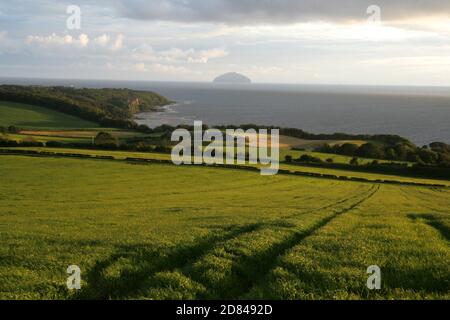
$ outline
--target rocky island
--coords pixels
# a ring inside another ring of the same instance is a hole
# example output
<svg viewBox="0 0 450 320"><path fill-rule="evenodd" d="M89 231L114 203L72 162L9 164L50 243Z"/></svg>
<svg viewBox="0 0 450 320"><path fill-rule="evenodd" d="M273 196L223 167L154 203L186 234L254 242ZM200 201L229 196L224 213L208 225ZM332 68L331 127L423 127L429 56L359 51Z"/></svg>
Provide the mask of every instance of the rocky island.
<svg viewBox="0 0 450 320"><path fill-rule="evenodd" d="M244 75L235 72L231 72L219 76L212 81L215 83L235 84L249 84L252 82L251 79Z"/></svg>

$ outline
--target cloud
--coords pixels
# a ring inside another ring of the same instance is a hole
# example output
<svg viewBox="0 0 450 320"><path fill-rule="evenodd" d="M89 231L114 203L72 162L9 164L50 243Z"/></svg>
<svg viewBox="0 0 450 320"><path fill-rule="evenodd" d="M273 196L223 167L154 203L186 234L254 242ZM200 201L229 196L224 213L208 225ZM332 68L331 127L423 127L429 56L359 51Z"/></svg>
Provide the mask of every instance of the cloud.
<svg viewBox="0 0 450 320"><path fill-rule="evenodd" d="M62 46L75 45L81 47L86 47L89 42L89 36L85 34L81 34L76 38L70 35L60 36L54 33L48 36L42 36L30 35L26 37L25 42L30 45L34 44L38 44L45 47L50 46L55 46L53 45Z"/></svg>
<svg viewBox="0 0 450 320"><path fill-rule="evenodd" d="M70 35L58 35L55 33L51 33L53 34L47 36L33 35L28 35L25 39L25 43L29 45L37 44L43 47L57 46L62 47L76 46L81 48L92 47L88 44L92 43L96 45L91 49L96 49L96 51L100 53L101 51L100 49L116 51L120 50L124 48L124 40L125 38L123 34L118 34L113 42L111 44L111 35L103 34L95 38L91 42L89 35L85 34L81 34L77 37Z"/></svg>
<svg viewBox="0 0 450 320"><path fill-rule="evenodd" d="M450 1L434 0L421 1L401 0L394 1L390 0L345 0L334 1L326 0L210 0L153 0L150 5L148 0L118 0L116 3L119 14L132 19L147 20L161 20L183 22L206 22L240 24L288 24L316 20L367 20L368 16L367 10L369 6L375 4L381 8L382 16L388 20L395 20L419 16L437 15L450 11Z"/></svg>
<svg viewBox="0 0 450 320"><path fill-rule="evenodd" d="M88 35L84 34L81 34L78 39L78 42L81 47L86 47L88 45L89 41L89 39Z"/></svg>
<svg viewBox="0 0 450 320"><path fill-rule="evenodd" d="M111 38L110 36L106 34L102 34L102 35L96 38L95 37L95 42L101 46L105 47L106 46L107 46Z"/></svg>
<svg viewBox="0 0 450 320"><path fill-rule="evenodd" d="M133 64L133 68L137 71L141 71L140 72L146 71L145 64L143 63L138 63L134 65Z"/></svg>
<svg viewBox="0 0 450 320"><path fill-rule="evenodd" d="M125 38L123 34L118 34L112 47L113 50L118 50L122 49L124 44L124 40Z"/></svg>
<svg viewBox="0 0 450 320"><path fill-rule="evenodd" d="M147 64L143 62L140 62L132 64L127 63L113 64L108 61L105 65L106 69L111 70L131 71L135 71L141 73L145 73L149 72L153 73L173 75L180 75L193 74L196 73L182 66L178 66L167 64L155 63L151 63Z"/></svg>
<svg viewBox="0 0 450 320"><path fill-rule="evenodd" d="M171 65L165 65L157 63L151 65L151 71L159 73L170 74L175 75L184 74L188 74L192 72L188 69L184 67L175 66Z"/></svg>
<svg viewBox="0 0 450 320"><path fill-rule="evenodd" d="M138 60L158 62L183 63L200 63L204 64L209 62L212 59L216 59L228 56L229 54L226 49L220 48L215 48L204 50L196 50L192 48L186 49L175 48L171 48L167 50L160 51L156 51L150 46L144 44L132 50L132 57Z"/></svg>
<svg viewBox="0 0 450 320"><path fill-rule="evenodd" d="M2 40L6 37L7 33L6 31L1 31L0 34L0 40Z"/></svg>
<svg viewBox="0 0 450 320"><path fill-rule="evenodd" d="M214 48L216 49L204 50L200 51L197 55L192 56L188 58L188 62L191 63L207 63L211 59L215 59L224 57L228 56L228 52L224 49L218 48Z"/></svg>

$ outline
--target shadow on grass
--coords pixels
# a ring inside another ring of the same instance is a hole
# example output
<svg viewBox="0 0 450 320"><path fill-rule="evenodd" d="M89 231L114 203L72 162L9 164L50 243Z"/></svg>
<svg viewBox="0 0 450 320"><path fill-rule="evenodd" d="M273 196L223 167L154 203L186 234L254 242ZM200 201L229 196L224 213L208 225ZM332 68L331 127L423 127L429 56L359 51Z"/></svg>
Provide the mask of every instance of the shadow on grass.
<svg viewBox="0 0 450 320"><path fill-rule="evenodd" d="M448 241L450 241L450 228L441 221L441 219L435 214L425 213L423 214L409 214L408 217L409 218L415 221L417 220L421 220L441 233L442 236Z"/></svg>
<svg viewBox="0 0 450 320"><path fill-rule="evenodd" d="M86 275L87 285L78 295L74 296L75 299L111 299L132 298L144 293L148 288L148 280L158 273L178 269L184 269L184 275L201 284L205 281L195 272L189 272L191 266L207 253L218 247L222 247L225 242L263 228L276 230L287 229L289 235L282 241L274 244L264 251L250 256L238 256L232 263L230 275L225 277L221 282L211 286L204 283L206 291L195 298L214 299L235 299L244 296L271 271L276 264L278 257L283 255L290 249L299 244L302 240L311 235L338 216L352 210L373 196L378 190L380 186L374 186L358 201L332 214L304 231L296 231L293 225L283 219L267 223L260 223L241 226L231 226L220 229L190 245L180 246L164 252L160 249L150 247L146 245L137 245L119 246L114 254L104 260L97 263Z"/></svg>
<svg viewBox="0 0 450 320"><path fill-rule="evenodd" d="M260 227L258 223L244 226L231 226L222 228L210 235L199 240L192 244L184 246L179 246L166 252L161 252L161 249L152 248L147 245L135 245L119 246L114 254L104 260L97 263L86 275L87 284L82 291L73 297L75 299L111 299L132 298L142 292L145 288L146 280L158 272L176 269L192 262L200 257L219 243L238 236L241 234L253 231ZM125 262L121 264L126 268L120 269L121 261ZM114 271L119 265L119 270Z"/></svg>
<svg viewBox="0 0 450 320"><path fill-rule="evenodd" d="M197 298L204 299L228 299L245 298L251 289L266 277L276 265L278 257L282 256L289 250L297 245L303 240L311 235L326 225L338 216L354 209L373 196L379 190L379 186L373 186L363 198L349 206L340 210L321 220L317 223L306 230L300 231L292 230L282 241L275 243L266 250L249 256L241 255L232 261L231 272L221 282L214 284L210 283L206 286L208 290ZM262 227L267 228L274 228L274 232L282 232L281 229L290 227L289 224L280 221L277 223L267 223ZM205 284L205 279L203 279L200 272L185 274L199 283Z"/></svg>
<svg viewBox="0 0 450 320"><path fill-rule="evenodd" d="M264 279L275 266L277 262L277 258L284 255L291 249L296 246L302 241L329 223L337 217L354 209L372 197L379 190L379 186L373 188L367 196L355 203L323 219L308 229L302 232L297 232L292 235L283 242L274 245L268 250L259 255L246 257L240 261L237 261L234 265L234 271L242 281L239 292L232 290L228 292L225 298L231 298L236 295L243 296L251 290L253 286L257 284Z"/></svg>

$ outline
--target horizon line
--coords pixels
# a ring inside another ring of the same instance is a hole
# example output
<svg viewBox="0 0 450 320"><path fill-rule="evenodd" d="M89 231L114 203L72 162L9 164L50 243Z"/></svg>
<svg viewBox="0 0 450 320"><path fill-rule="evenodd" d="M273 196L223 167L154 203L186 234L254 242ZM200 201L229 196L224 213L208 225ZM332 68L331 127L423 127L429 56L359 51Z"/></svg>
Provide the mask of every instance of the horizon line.
<svg viewBox="0 0 450 320"><path fill-rule="evenodd" d="M22 79L45 80L86 81L90 81L129 82L140 82L163 83L173 83L214 84L219 86L224 85L235 85L239 83L215 83L212 81L184 80L153 80L131 79L115 79L93 78L76 78L54 77L19 76L0 76L0 79ZM246 82L245 86L258 85L277 85L320 86L331 86L354 87L390 87L433 88L446 88L450 89L450 85L437 85L429 84L431 85L408 84L387 84L347 83L311 83L289 82L256 82L252 80L251 84Z"/></svg>

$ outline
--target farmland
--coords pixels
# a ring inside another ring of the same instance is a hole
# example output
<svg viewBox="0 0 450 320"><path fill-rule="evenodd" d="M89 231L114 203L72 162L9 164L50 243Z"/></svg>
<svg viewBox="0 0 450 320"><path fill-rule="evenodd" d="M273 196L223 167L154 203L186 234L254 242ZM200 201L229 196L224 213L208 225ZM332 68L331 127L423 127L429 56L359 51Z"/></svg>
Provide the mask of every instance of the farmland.
<svg viewBox="0 0 450 320"><path fill-rule="evenodd" d="M56 129L66 129L75 128L79 129L84 128L95 128L99 126L96 123L80 119L76 117L41 107L26 104L10 102L0 101L0 126L8 126L13 125L22 128Z"/></svg>
<svg viewBox="0 0 450 320"><path fill-rule="evenodd" d="M347 177L352 178L359 178L375 182L379 180L387 180L396 181L400 183L413 183L433 185L434 184L440 184L450 186L450 180L438 180L413 177L406 177L395 175L370 173L347 170L323 168L319 168L282 163L280 165L280 169L289 170L289 171L316 174L323 174ZM72 154L85 155L94 157L111 156L118 160L125 160L126 158L130 158L154 160L163 160L170 161L171 154L162 153L142 152L119 151L103 150L91 150L68 148L51 148L35 147L19 148L0 148L0 152L2 151L21 152L25 151L38 152L46 152L64 154ZM316 155L320 153L309 153Z"/></svg>
<svg viewBox="0 0 450 320"><path fill-rule="evenodd" d="M0 299L450 299L450 214L450 181L352 170L351 166L335 169L284 162L280 164L281 174L274 176L260 176L257 170L201 166L175 166L170 163L170 154L151 151L91 149L93 137L100 131L106 131L122 142L132 139L158 139L161 133L144 133L129 129L100 128L97 124L47 109L9 102L0 104L0 126L18 126L18 132L5 132L1 137L15 141L61 142L63 147L21 146L0 148ZM303 155L318 157L324 162L330 159L337 164L347 164L353 157L313 152L309 150L321 142L281 136L281 161L287 155L297 158ZM68 265L78 265L81 270L81 291L69 291L66 286ZM372 291L367 288L367 267L378 265L382 272L382 290ZM374 160L361 158L359 163L364 166ZM73 147L67 143L81 143L86 149Z"/></svg>
<svg viewBox="0 0 450 320"><path fill-rule="evenodd" d="M0 233L2 237L0 251L0 299L111 299L148 298L152 299L245 298L310 299L450 298L449 240L450 224L450 189L363 183L281 175L264 177L256 173L230 169L160 165L137 166L117 161L0 156ZM81 267L82 291L70 293L66 288L66 267L73 264ZM366 286L366 267L376 264L382 269L382 291L369 291Z"/></svg>

